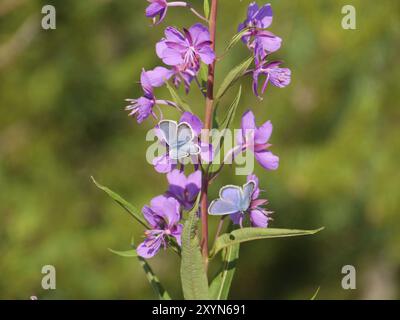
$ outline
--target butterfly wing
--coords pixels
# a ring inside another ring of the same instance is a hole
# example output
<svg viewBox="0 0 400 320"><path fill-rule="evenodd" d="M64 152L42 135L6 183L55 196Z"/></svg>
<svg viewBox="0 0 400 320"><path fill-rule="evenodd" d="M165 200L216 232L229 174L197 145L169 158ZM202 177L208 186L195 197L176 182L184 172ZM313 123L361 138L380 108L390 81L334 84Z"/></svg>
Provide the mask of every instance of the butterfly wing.
<svg viewBox="0 0 400 320"><path fill-rule="evenodd" d="M241 199L241 188L237 186L230 185L223 187L220 191L220 199L215 200L210 204L209 209L209 213L212 215L221 215L232 214L240 211L240 207L239 207Z"/></svg>
<svg viewBox="0 0 400 320"><path fill-rule="evenodd" d="M176 122L175 121L167 120L161 120L159 124L159 128L162 136L165 141L168 145L168 146L172 147L176 146L177 142L177 136L178 126Z"/></svg>
<svg viewBox="0 0 400 320"><path fill-rule="evenodd" d="M218 199L211 202L208 209L208 213L211 215L225 215L232 214L238 212L237 206L233 203L222 199Z"/></svg>
<svg viewBox="0 0 400 320"><path fill-rule="evenodd" d="M180 151L178 147L176 146L172 147L170 147L169 152L169 156L171 159L176 160L181 159L187 156L184 152Z"/></svg>
<svg viewBox="0 0 400 320"><path fill-rule="evenodd" d="M200 146L195 143L191 141L190 141L185 144L181 146L177 147L179 148L179 152L180 154L184 154L185 156L194 155L198 155L201 151Z"/></svg>
<svg viewBox="0 0 400 320"><path fill-rule="evenodd" d="M256 183L255 182L251 180L243 186L243 189L241 190L240 205L241 211L246 211L249 207L251 202L251 198L255 188Z"/></svg>
<svg viewBox="0 0 400 320"><path fill-rule="evenodd" d="M192 128L187 122L181 122L177 127L177 139L178 145L183 145L193 140L195 136Z"/></svg>
<svg viewBox="0 0 400 320"><path fill-rule="evenodd" d="M220 191L220 198L231 202L234 203L239 204L241 199L241 188L238 186L231 185L227 185L227 186L222 187Z"/></svg>

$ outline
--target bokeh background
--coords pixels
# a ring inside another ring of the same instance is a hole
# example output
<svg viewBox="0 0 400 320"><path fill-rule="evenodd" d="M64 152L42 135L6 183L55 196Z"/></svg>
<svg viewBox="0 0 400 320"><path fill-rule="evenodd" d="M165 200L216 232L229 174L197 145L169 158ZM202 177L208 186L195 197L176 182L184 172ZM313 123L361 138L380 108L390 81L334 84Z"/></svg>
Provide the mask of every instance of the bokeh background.
<svg viewBox="0 0 400 320"><path fill-rule="evenodd" d="M155 28L144 16L145 0L66 0L62 1L0 0L0 299L27 299L34 294L40 299L137 299L154 298L153 293L136 259L124 259L111 254L106 248L127 250L133 233L140 240L142 230L124 212L91 183L90 176L121 194L138 207L147 203L152 197L165 191L167 184L164 176L156 173L144 158L149 142L145 142L145 133L154 125L150 120L139 126L124 110L124 98L136 98L142 93L138 81L142 67L150 69L160 64L153 46L161 38L165 25L188 26L197 20L184 9L169 10L166 22ZM292 85L285 89L270 87L260 104L251 93L250 79L245 80L240 112L251 106L261 121L269 119L274 123L273 151L281 157L281 166L277 172L266 172L255 166L274 211L273 227L308 228L327 227L322 233L312 237L261 241L243 245L231 297L245 299L309 299L319 286L321 299L400 298L400 128L399 87L400 3L396 1L271 0L275 16L271 30L284 39L283 48L273 56L283 60L293 73ZM235 32L237 24L245 17L248 0L221 0L218 24L218 50L220 54ZM162 253L149 262L173 297L180 298L178 259L175 255ZM248 51L239 44L217 66L217 85L230 69L247 57ZM57 290L46 291L41 288L41 267L48 264L55 265L57 272ZM53 4L57 11L57 30L41 30L41 9L44 4ZM357 11L357 30L343 30L341 9L344 4L353 4ZM341 268L349 263L357 269L357 290L343 290ZM224 183L242 184L245 177L235 176L227 169L211 189L212 198ZM200 95L194 91L187 99L198 113L203 115L203 102ZM221 107L228 105L236 92L232 90ZM202 0L191 0L198 9L202 9ZM157 95L168 97L168 93L161 88Z"/></svg>

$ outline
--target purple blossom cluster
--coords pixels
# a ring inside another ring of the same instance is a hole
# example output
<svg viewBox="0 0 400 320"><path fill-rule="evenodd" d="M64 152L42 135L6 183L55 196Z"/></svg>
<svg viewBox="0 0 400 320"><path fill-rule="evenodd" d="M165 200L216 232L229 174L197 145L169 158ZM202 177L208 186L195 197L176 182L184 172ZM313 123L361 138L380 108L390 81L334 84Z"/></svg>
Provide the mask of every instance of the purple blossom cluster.
<svg viewBox="0 0 400 320"><path fill-rule="evenodd" d="M183 29L183 33L174 27L167 27L165 30L165 37L160 40L156 45L156 51L157 55L170 69L160 66L150 71L143 70L140 81L144 92L143 96L137 99L127 99L130 104L126 108L130 113L131 117L135 115L139 124L151 115L157 118L153 109L157 105L167 105L177 107L173 102L166 100L157 100L154 94L154 88L162 86L165 82L172 78L173 84L178 88L182 82L187 93L189 92L191 83L199 73L201 63L208 65L212 63L215 59L215 54L211 46L210 35L207 27L198 23L187 29ZM150 7L158 4L166 1L153 1Z"/></svg>
<svg viewBox="0 0 400 320"><path fill-rule="evenodd" d="M184 212L192 209L204 183L208 183L202 163L212 163L214 150L212 144L201 141L201 133L204 126L201 120L193 113L183 112L175 102L157 98L155 89L164 86L168 80L176 87L183 85L187 94L190 90L191 84L198 75L202 64L209 65L215 62L216 57L208 28L199 22L189 28L180 30L170 26L165 28L164 37L156 44L155 52L165 66L158 66L151 70L142 70L140 79L143 95L135 99L127 99L129 105L125 108L140 124L151 116L157 120L155 131L160 143L166 147L165 153L154 159L153 164L156 171L165 174L168 185L167 192L152 199L149 206L144 206L142 212L150 228L145 233L145 239L137 248L138 254L145 258L152 258L162 248L166 248L173 242L181 246L182 221ZM273 16L270 4L260 7L254 2L249 5L246 20L237 28L242 35L242 40L252 52L256 66L251 71L253 78L253 92L259 99L265 91L268 83L281 88L290 84L291 72L286 68L280 68L281 61L268 61L269 56L280 48L282 40L266 29L271 25ZM252 174L247 177L247 182L243 187L233 186L224 186L220 192L220 198L210 203L208 212L212 215L229 215L233 223L243 227L247 216L250 226L264 228L268 226L270 211L264 208L268 203L267 199L260 199L261 192L258 177ZM232 150L233 158L243 152L252 152L258 163L266 170L276 170L279 165L279 158L270 151L271 144L269 142L273 128L270 120L258 127L253 112L249 109L242 116L241 127L236 139L236 144ZM148 0L149 4L146 10L146 16L152 19L155 26L165 20L169 7L188 7L197 15L201 17L188 3L182 1ZM160 106L169 106L177 109L181 114L179 121L164 120ZM193 166L187 174L189 168L178 161L182 157L191 158ZM260 89L259 81L264 81Z"/></svg>
<svg viewBox="0 0 400 320"><path fill-rule="evenodd" d="M167 178L169 183L169 187L167 191L164 195L158 196L152 199L149 206L144 206L142 212L151 229L145 232L145 240L138 246L137 251L139 255L145 258L152 258L163 247L167 247L171 238L174 238L178 245L181 246L181 235L183 227L180 223L182 216L182 209L188 210L192 208L199 192L201 188L201 172L198 170L186 177L184 173L176 169L167 174Z"/></svg>
<svg viewBox="0 0 400 320"><path fill-rule="evenodd" d="M286 87L291 82L291 73L290 69L279 67L282 62L278 61L269 62L267 57L281 48L282 39L266 29L272 24L273 16L271 5L269 4L259 7L257 3L253 2L249 6L246 20L238 26L238 31L243 33L242 40L253 53L255 62L255 67L253 71L253 91L256 96L261 99L259 88L260 86L261 76L265 77L264 83L261 87L261 94L265 93L268 83L280 88Z"/></svg>

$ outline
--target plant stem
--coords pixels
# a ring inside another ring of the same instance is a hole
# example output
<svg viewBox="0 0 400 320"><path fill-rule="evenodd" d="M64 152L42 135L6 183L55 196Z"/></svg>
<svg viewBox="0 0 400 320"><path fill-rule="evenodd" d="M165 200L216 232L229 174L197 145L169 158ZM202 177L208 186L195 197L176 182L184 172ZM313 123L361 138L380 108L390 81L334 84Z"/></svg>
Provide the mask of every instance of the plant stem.
<svg viewBox="0 0 400 320"><path fill-rule="evenodd" d="M186 2L180 1L176 1L174 2L168 2L168 6L171 7L184 7L188 8L191 12L197 16L197 17L206 22L208 22L208 19L199 13L193 8L191 4Z"/></svg>
<svg viewBox="0 0 400 320"><path fill-rule="evenodd" d="M215 242L221 233L222 229L223 228L224 220L226 216L222 216L218 225L218 226L215 236L214 241L214 245L215 243Z"/></svg>
<svg viewBox="0 0 400 320"><path fill-rule="evenodd" d="M204 171L203 174L201 196L201 212L202 234L201 245L202 253L207 269L208 263L208 194L208 187L209 183L208 178L208 171ZM214 100L214 87L215 61L209 66L207 84L207 91L205 111L205 118L204 125L206 130L210 130L212 125L213 108ZM212 0L209 23L209 28L211 44L212 48L215 53L216 25L218 0ZM209 138L206 134L206 142L208 142Z"/></svg>

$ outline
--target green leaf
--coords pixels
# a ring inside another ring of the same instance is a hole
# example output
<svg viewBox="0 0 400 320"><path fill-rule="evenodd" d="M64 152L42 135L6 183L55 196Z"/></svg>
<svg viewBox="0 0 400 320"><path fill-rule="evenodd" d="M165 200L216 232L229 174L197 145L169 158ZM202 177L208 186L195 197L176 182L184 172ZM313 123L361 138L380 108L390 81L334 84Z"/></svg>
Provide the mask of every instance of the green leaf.
<svg viewBox="0 0 400 320"><path fill-rule="evenodd" d="M316 291L313 296L312 296L310 300L315 300L317 297L320 290L320 287L318 287Z"/></svg>
<svg viewBox="0 0 400 320"><path fill-rule="evenodd" d="M223 265L220 271L217 275L213 280L210 286L209 290L209 294L211 299L220 300L227 300L229 294L230 288L235 271L239 255L240 244L236 244L228 247L222 251L222 261Z"/></svg>
<svg viewBox="0 0 400 320"><path fill-rule="evenodd" d="M137 255L136 255L142 267L149 282L158 298L158 299L163 300L171 300L171 298L168 293L164 288L157 277L154 273L150 266L145 259ZM136 248L134 243L134 239L132 236L131 245L133 249L129 251L135 251L136 254ZM113 250L109 249L111 252L115 252Z"/></svg>
<svg viewBox="0 0 400 320"><path fill-rule="evenodd" d="M119 256L129 258L133 257L137 257L138 256L136 250L134 249L129 250L125 251L117 251L109 248L108 250L113 253Z"/></svg>
<svg viewBox="0 0 400 320"><path fill-rule="evenodd" d="M243 76L253 61L254 57L250 57L230 71L226 77L223 81L218 91L216 96L216 100L219 100L226 92L239 78Z"/></svg>
<svg viewBox="0 0 400 320"><path fill-rule="evenodd" d="M250 28L245 28L233 36L230 42L226 48L225 51L226 52L228 51L233 47L240 41L243 36Z"/></svg>
<svg viewBox="0 0 400 320"><path fill-rule="evenodd" d="M200 77L201 85L204 86L206 85L208 78L208 65L204 64L206 63L201 63L200 72L199 71Z"/></svg>
<svg viewBox="0 0 400 320"><path fill-rule="evenodd" d="M209 0L204 0L204 14L205 18L207 18L208 20L210 12L210 7Z"/></svg>
<svg viewBox="0 0 400 320"><path fill-rule="evenodd" d="M229 128L231 124L235 117L236 112L240 101L242 91L242 87L240 86L237 94L234 100L230 106L228 110L224 119L219 126L219 131L222 132L221 138L215 145L216 154L215 154L214 158L220 162L222 163L213 163L211 164L209 169L209 173L213 173L218 171L223 165L223 161L221 161L220 156L221 152L220 148L223 143L224 135L224 131Z"/></svg>
<svg viewBox="0 0 400 320"><path fill-rule="evenodd" d="M181 98L177 92L168 82L169 81L165 81L166 86L170 93L172 99L178 106L180 108L185 111L187 111L192 112L190 106Z"/></svg>
<svg viewBox="0 0 400 320"><path fill-rule="evenodd" d="M185 222L182 234L182 259L180 272L184 297L187 300L204 300L208 299L208 282L202 255L200 250L199 241L197 234L198 224L198 218L197 213L200 199L200 195L199 195L195 205L189 213L187 221Z"/></svg>
<svg viewBox="0 0 400 320"><path fill-rule="evenodd" d="M234 119L240 100L242 92L242 86L240 86L237 94L234 100L230 106L226 115L223 121L222 121L219 129L221 130L225 130L230 127L231 124Z"/></svg>
<svg viewBox="0 0 400 320"><path fill-rule="evenodd" d="M146 276L154 291L157 295L160 300L171 300L171 298L168 293L163 287L156 275L154 273L150 266L145 259L139 256L138 255L138 259L145 272Z"/></svg>
<svg viewBox="0 0 400 320"><path fill-rule="evenodd" d="M268 228L241 228L233 231L222 235L217 239L211 252L209 257L214 257L219 251L232 245L249 241L262 239L275 238L290 237L308 235L316 234L317 233L324 229L324 228L313 230L300 230Z"/></svg>
<svg viewBox="0 0 400 320"><path fill-rule="evenodd" d="M148 228L147 224L143 218L139 210L120 196L108 188L99 184L94 178L95 177L91 177L91 178L93 182L97 187L103 191L117 203L123 208L136 220L146 228Z"/></svg>

